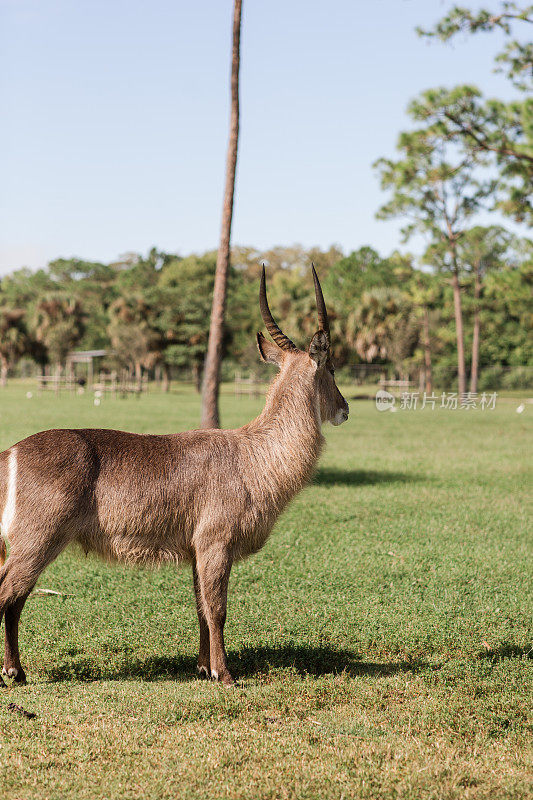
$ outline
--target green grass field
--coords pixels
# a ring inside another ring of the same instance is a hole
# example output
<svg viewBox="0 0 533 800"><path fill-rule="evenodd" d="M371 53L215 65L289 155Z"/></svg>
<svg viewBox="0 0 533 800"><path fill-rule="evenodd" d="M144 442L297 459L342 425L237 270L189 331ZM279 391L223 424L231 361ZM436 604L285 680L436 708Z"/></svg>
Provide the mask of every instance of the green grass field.
<svg viewBox="0 0 533 800"><path fill-rule="evenodd" d="M240 684L233 691L195 678L197 624L189 569L138 570L105 564L75 551L64 553L42 576L39 587L61 591L64 596L32 595L22 616L21 649L30 684L0 691L0 785L3 797L20 800L205 798L318 798L532 798L532 557L528 515L528 453L531 449L532 405L517 415L518 399L500 398L495 411L407 411L379 414L370 401L352 402L350 421L339 429L326 428L327 448L314 483L291 505L262 552L232 569L226 638L230 668ZM4 448L34 431L50 427L116 427L136 431L170 432L198 425L199 401L189 389L125 400L105 398L97 409L89 397L25 396L28 386L14 383L0 394L0 445ZM240 425L258 412L262 402L226 394L223 399L223 420L226 427ZM7 710L12 701L37 714L31 721Z"/></svg>

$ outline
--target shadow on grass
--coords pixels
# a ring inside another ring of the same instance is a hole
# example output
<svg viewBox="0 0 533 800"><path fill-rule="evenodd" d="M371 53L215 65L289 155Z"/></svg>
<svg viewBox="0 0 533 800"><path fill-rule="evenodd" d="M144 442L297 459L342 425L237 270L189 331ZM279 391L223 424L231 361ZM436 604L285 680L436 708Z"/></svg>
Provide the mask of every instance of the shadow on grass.
<svg viewBox="0 0 533 800"><path fill-rule="evenodd" d="M375 403L377 388L376 392L372 393L364 392L349 393L345 393L345 399L348 401L374 401Z"/></svg>
<svg viewBox="0 0 533 800"><path fill-rule="evenodd" d="M314 477L313 484L321 486L331 486L336 485L351 486L400 483L412 483L425 480L424 476L409 473L389 471L357 470L343 470L335 468L320 468Z"/></svg>
<svg viewBox="0 0 533 800"><path fill-rule="evenodd" d="M524 658L533 659L533 643L520 646L508 643L505 643L499 647L485 651L479 654L479 659L488 659L494 662L515 658Z"/></svg>
<svg viewBox="0 0 533 800"><path fill-rule="evenodd" d="M361 661L355 652L322 647L286 645L277 648L267 647L247 647L228 655L228 663L230 670L236 679L263 675L282 670L288 670L303 677L311 676L315 677L343 673L351 677L364 676L379 677L405 672L417 672L429 666L421 661L382 663ZM124 659L123 663L111 664L107 667L99 665L86 656L60 662L46 671L46 679L51 682L76 681L121 680L138 678L146 681L161 680L191 681L196 675L196 657L176 655L172 656L151 657L144 659Z"/></svg>
<svg viewBox="0 0 533 800"><path fill-rule="evenodd" d="M47 669L44 676L46 680L52 683L74 681L87 682L103 680L108 681L133 679L137 678L152 681L162 679L168 679L185 681L190 679L196 675L196 659L191 656L181 656L157 656L141 659L125 657L122 662L111 663L107 666L102 665L87 657L77 657L71 660L63 660Z"/></svg>
<svg viewBox="0 0 533 800"><path fill-rule="evenodd" d="M356 652L336 649L325 646L303 646L289 644L278 648L264 647L253 648L249 647L229 656L230 670L232 666L236 673L243 677L250 677L256 674L262 674L281 669L288 669L302 676L320 676L343 673L351 677L364 676L379 677L404 672L417 672L427 666L424 662L416 661L410 662L404 661L383 663L362 661Z"/></svg>

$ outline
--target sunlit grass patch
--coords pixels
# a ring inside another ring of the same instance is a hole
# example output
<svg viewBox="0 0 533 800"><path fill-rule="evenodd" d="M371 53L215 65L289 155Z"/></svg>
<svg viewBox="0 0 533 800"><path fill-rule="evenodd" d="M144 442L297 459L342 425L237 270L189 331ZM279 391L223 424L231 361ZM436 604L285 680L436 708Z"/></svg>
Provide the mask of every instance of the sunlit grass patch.
<svg viewBox="0 0 533 800"><path fill-rule="evenodd" d="M232 692L194 678L198 632L189 571L134 569L106 564L73 550L63 554L43 575L38 585L62 594L31 596L21 620L21 650L30 685L0 693L0 781L6 797L21 798L276 798L518 798L531 796L531 687L533 678L530 511L528 466L531 413L516 414L516 400L502 398L493 412L418 412L378 413L370 402L352 402L350 422L338 429L326 428L328 446L313 484L290 506L263 551L232 569L227 630L230 668L240 682ZM43 427L99 426L163 433L198 425L198 397L188 389L125 400L106 398L95 408L89 396L25 396L27 388L14 383L0 395L0 437L2 448ZM239 425L259 411L261 402L228 394L223 395L224 424ZM7 710L12 701L38 714L30 721Z"/></svg>

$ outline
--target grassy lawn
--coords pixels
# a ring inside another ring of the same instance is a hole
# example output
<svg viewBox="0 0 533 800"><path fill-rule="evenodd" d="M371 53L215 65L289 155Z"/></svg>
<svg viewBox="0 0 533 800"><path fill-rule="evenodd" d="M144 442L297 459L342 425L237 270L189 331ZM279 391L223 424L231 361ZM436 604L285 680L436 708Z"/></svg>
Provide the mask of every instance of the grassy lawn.
<svg viewBox="0 0 533 800"><path fill-rule="evenodd" d="M532 405L517 415L518 399L500 397L495 411L405 411L379 414L369 401L353 402L348 424L325 430L328 445L314 484L294 502L261 552L232 570L226 640L238 688L230 691L195 678L197 626L189 569L136 570L108 565L74 551L64 553L42 576L39 586L60 591L64 596L32 595L22 616L21 649L30 685L0 692L0 782L3 797L20 800L202 798L373 798L532 798L532 557L528 515L528 453L531 449ZM3 449L32 432L49 427L116 427L137 431L167 432L197 426L200 402L189 389L125 400L106 398L95 408L90 397L25 396L28 387L14 383L0 394L0 444ZM226 394L222 407L225 427L240 425L258 412L262 402ZM6 710L13 701L38 715L31 721Z"/></svg>

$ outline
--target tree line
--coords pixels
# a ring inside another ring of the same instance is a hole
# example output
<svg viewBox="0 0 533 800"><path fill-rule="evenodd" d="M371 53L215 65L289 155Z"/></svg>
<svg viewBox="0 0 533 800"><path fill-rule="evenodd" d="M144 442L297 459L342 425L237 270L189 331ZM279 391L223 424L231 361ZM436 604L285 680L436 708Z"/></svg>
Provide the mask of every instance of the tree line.
<svg viewBox="0 0 533 800"><path fill-rule="evenodd" d="M452 385L457 371L455 333L454 270L458 270L464 321L464 358L470 370L470 389L477 392L480 367L503 371L507 367L533 367L530 329L533 252L531 241L517 238L500 226L476 227L466 230L458 245L455 264L449 264L436 250L433 268L422 270L416 258L396 252L384 257L371 247L363 247L346 255L338 248L277 247L267 251L234 246L231 255L224 348L227 364L256 367L255 332L262 328L257 298L261 262L268 264L271 307L281 320L288 337L303 345L315 333L316 313L310 268L312 261L319 272L328 301L334 358L338 368L347 371L356 364L391 364L397 377L423 373L428 390L434 383ZM21 357L30 357L43 369L62 370L70 350L112 350L106 365L126 367L136 374L158 368L168 389L171 372L191 373L199 390L207 347L216 258L216 251L182 257L153 249L145 256L130 254L110 264L59 258L35 273L23 268L3 278L0 284L0 354L2 381Z"/></svg>

